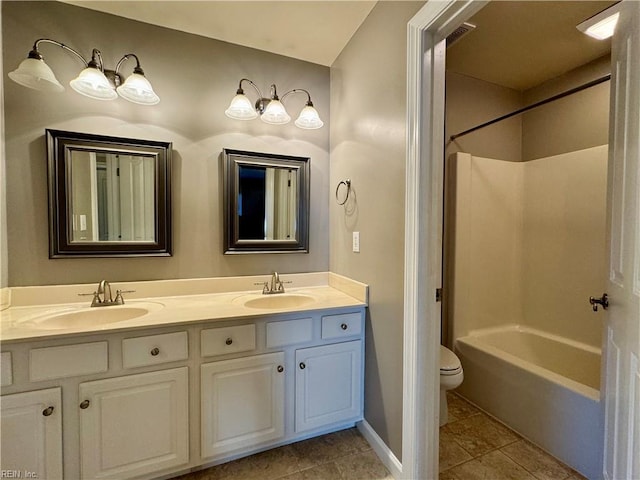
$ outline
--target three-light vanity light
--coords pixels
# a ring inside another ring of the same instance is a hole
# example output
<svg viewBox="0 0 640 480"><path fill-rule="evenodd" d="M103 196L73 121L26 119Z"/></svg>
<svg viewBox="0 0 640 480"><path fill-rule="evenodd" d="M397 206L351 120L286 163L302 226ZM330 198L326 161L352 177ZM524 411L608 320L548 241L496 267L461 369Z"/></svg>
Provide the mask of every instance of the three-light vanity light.
<svg viewBox="0 0 640 480"><path fill-rule="evenodd" d="M64 88L51 69L44 61L43 57L37 47L42 43L48 43L53 44L74 55L84 63L85 67L75 79L71 80L70 85L76 92L91 98L101 100L114 100L119 96L131 102L142 105L156 105L160 100L149 82L145 77L138 58L134 53L125 54L118 62L114 70L105 69L101 52L93 48L91 60L87 62L83 56L75 50L55 40L43 38L36 40L26 59L21 62L17 69L7 75L17 83L26 87L47 92L63 92ZM123 81L120 69L124 62L131 58L136 59L136 64L132 74Z"/></svg>
<svg viewBox="0 0 640 480"><path fill-rule="evenodd" d="M303 89L293 89L283 94L281 100L277 94L276 85L272 83L271 87L270 98L265 98L255 83L248 79L244 78L239 81L239 86L234 97L225 113L229 118L240 120L252 120L259 116L262 121L269 124L278 125L283 125L289 123L291 119L287 112L283 103L286 97L295 93L303 93L307 95L307 101L305 106L294 123L298 127L304 129L318 129L322 127L323 123L317 111L314 107L309 92ZM254 105L244 93L242 86L244 81L254 88L258 94L258 99Z"/></svg>

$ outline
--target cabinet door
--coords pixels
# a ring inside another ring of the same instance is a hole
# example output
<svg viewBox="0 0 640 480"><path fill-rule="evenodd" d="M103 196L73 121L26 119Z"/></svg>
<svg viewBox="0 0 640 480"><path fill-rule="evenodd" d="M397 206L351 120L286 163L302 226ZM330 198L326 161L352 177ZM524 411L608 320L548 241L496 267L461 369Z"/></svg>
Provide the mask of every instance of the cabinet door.
<svg viewBox="0 0 640 480"><path fill-rule="evenodd" d="M359 420L362 416L362 340L296 350L296 381L295 428L296 432L312 429L339 422L351 420Z"/></svg>
<svg viewBox="0 0 640 480"><path fill-rule="evenodd" d="M201 365L201 453L204 458L232 451L282 437L284 432L284 352L275 353L209 363Z"/></svg>
<svg viewBox="0 0 640 480"><path fill-rule="evenodd" d="M53 479L62 478L62 461L61 388L51 388L51 389L1 396L0 447L1 451L0 462L3 477Z"/></svg>
<svg viewBox="0 0 640 480"><path fill-rule="evenodd" d="M142 475L187 463L189 458L188 401L188 367L179 368L82 383L79 387L81 474L84 479L109 478L126 478Z"/></svg>

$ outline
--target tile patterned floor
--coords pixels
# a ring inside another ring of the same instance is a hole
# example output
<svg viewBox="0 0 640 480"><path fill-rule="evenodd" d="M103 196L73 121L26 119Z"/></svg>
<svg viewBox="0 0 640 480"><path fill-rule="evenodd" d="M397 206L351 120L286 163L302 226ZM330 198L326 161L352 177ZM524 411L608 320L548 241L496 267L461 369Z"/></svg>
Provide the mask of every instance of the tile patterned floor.
<svg viewBox="0 0 640 480"><path fill-rule="evenodd" d="M367 442L354 427L346 430L298 442L207 469L178 477L173 480L365 480L393 480L392 476L380 461Z"/></svg>
<svg viewBox="0 0 640 480"><path fill-rule="evenodd" d="M440 471L439 480L586 480L582 476L476 408L459 396L452 392L448 392L449 423L440 428Z"/></svg>
<svg viewBox="0 0 640 480"><path fill-rule="evenodd" d="M449 422L440 429L440 480L586 480L582 476L485 414L454 393L448 391ZM357 430L353 428L288 445L179 477L173 480L393 480L392 476Z"/></svg>

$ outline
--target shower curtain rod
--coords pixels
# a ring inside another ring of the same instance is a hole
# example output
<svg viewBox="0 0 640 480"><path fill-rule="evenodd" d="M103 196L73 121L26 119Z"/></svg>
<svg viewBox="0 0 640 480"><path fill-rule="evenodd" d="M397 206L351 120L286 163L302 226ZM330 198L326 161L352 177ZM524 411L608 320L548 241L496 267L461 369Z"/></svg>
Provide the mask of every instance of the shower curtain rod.
<svg viewBox="0 0 640 480"><path fill-rule="evenodd" d="M546 104L573 94L605 82L611 79L611 74L609 74L556 95L527 106L484 123L454 135L449 136L451 141L455 140L455 139L509 118L523 113Z"/></svg>

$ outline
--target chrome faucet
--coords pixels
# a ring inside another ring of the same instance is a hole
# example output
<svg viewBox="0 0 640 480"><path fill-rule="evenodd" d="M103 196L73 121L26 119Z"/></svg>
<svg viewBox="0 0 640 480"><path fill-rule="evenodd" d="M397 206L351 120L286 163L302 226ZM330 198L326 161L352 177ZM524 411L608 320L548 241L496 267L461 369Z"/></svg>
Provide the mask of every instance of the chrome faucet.
<svg viewBox="0 0 640 480"><path fill-rule="evenodd" d="M92 293L80 294L78 295L83 296L92 295L93 297L90 307L97 307L119 305L124 305L124 299L121 293L131 293L135 290L122 291L124 290L116 290L116 297L112 298L112 292L110 284L107 280L100 280L97 290Z"/></svg>
<svg viewBox="0 0 640 480"><path fill-rule="evenodd" d="M96 294L98 302L102 304L109 303L113 303L111 288L110 283L106 280L101 280L98 287ZM108 297L106 296L108 291Z"/></svg>
<svg viewBox="0 0 640 480"><path fill-rule="evenodd" d="M278 273L273 271L270 281L258 283L255 285L263 285L262 294L274 294L285 293L284 283L291 283L289 282L285 282L281 281Z"/></svg>

